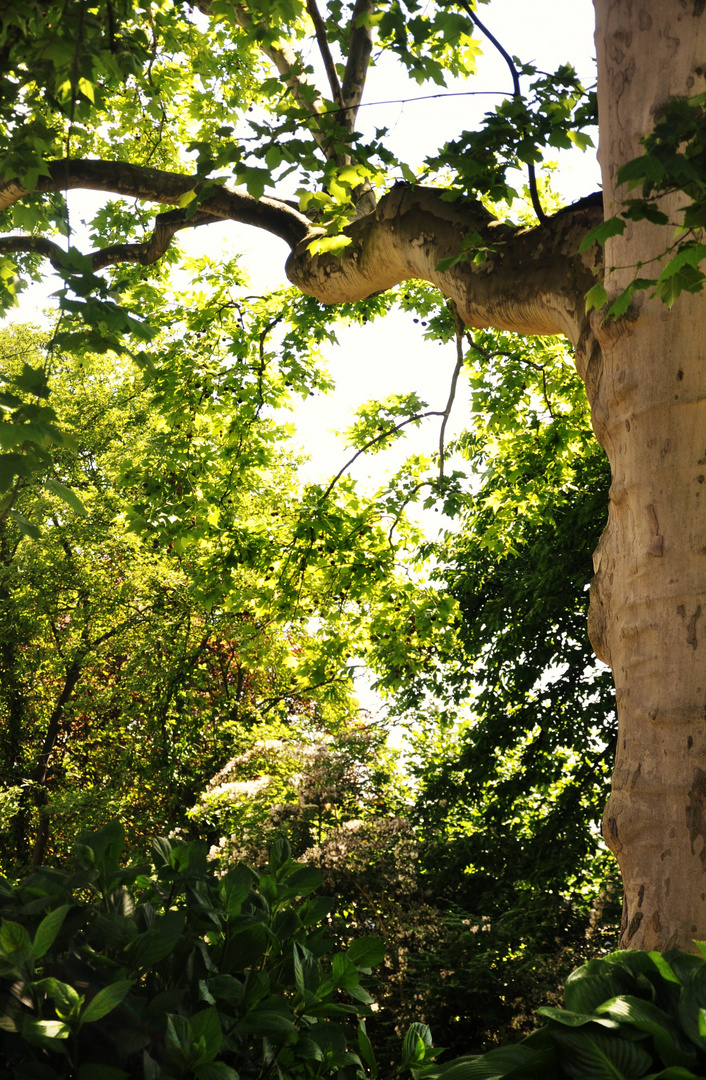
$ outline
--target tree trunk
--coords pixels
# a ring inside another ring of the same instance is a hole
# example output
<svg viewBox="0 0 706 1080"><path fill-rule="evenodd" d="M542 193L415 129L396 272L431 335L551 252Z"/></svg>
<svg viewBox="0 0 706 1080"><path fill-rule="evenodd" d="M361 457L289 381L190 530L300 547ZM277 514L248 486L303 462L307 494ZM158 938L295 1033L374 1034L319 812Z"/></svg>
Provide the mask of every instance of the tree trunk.
<svg viewBox="0 0 706 1080"><path fill-rule="evenodd" d="M706 292L693 296L682 295L672 310L643 294L619 324L594 322L595 341L583 364L596 433L611 460L612 482L608 525L594 557L596 576L592 585L590 627L594 649L612 668L616 684L619 731L613 786L604 817L604 837L620 862L625 892L621 948L692 948L692 940L706 939L706 363ZM703 0L596 0L599 79L600 150L606 215L614 214L625 192L615 188L615 169L641 152L639 140L653 129L656 115L670 97L698 94L706 89L702 65L706 55L706 20ZM636 276L636 260L646 263L673 239L673 230L639 222L608 243L606 251L606 286L612 299ZM658 261L641 273L656 277Z"/></svg>

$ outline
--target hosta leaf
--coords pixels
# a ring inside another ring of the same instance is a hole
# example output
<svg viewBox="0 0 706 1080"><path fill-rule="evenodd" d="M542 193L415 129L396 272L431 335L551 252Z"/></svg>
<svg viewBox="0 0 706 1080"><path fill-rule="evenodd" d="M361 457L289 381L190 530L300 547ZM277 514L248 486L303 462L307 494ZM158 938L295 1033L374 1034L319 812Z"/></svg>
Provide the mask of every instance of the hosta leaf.
<svg viewBox="0 0 706 1080"><path fill-rule="evenodd" d="M595 1030L556 1028L555 1039L562 1047L561 1060L563 1069L574 1080L636 1080L647 1072L652 1064L652 1057L642 1043L629 1040Z"/></svg>

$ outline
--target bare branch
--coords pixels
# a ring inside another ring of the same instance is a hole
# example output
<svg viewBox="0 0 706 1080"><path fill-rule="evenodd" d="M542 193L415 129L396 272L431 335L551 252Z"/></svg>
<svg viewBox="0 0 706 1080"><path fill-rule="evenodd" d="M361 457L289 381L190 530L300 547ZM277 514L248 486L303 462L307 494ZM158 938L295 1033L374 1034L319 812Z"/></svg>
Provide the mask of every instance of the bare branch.
<svg viewBox="0 0 706 1080"><path fill-rule="evenodd" d="M339 106L343 106L345 102L328 41L325 24L319 11L316 0L307 0L307 11L312 20L319 49L326 72L333 99Z"/></svg>
<svg viewBox="0 0 706 1080"><path fill-rule="evenodd" d="M469 18L488 39L499 52L508 65L513 83L513 96L516 100L522 98L519 73L513 59L499 41L481 21L475 12L471 10L467 0L458 0L466 12ZM541 224L548 219L541 204L537 185L535 168L533 162L526 162L528 171L529 189L531 201L536 215Z"/></svg>
<svg viewBox="0 0 706 1080"><path fill-rule="evenodd" d="M454 320L457 357L450 387L449 395L440 428L439 441L439 482L444 481L445 447L445 432L455 398L458 378L464 362L463 344L465 325L458 312L454 301L449 301L448 305L452 312Z"/></svg>
<svg viewBox="0 0 706 1080"><path fill-rule="evenodd" d="M373 0L356 0L351 19L350 43L342 88L343 103L348 110L344 117L344 122L349 132L354 129L358 108L361 102L372 50L372 35L368 17L373 13Z"/></svg>
<svg viewBox="0 0 706 1080"><path fill-rule="evenodd" d="M319 503L325 502L339 479L347 472L357 459L375 445L385 440L409 424L433 416L445 416L439 410L415 414L394 425L371 439L362 447L347 461L333 478L320 498Z"/></svg>
<svg viewBox="0 0 706 1080"><path fill-rule="evenodd" d="M97 159L51 161L47 166L49 175L40 177L35 188L36 193L80 189L96 190L136 199L175 206L189 192L199 193L210 183L199 177L121 162L114 162ZM220 184L213 184L210 194L199 202L199 215L208 215L214 220L232 220L262 228L278 236L292 247L301 241L316 234L309 220L286 202L266 197L257 200L242 190L232 189ZM16 178L0 184L0 210L6 209L31 193ZM206 223L204 218L195 215L191 218L184 214L180 229Z"/></svg>

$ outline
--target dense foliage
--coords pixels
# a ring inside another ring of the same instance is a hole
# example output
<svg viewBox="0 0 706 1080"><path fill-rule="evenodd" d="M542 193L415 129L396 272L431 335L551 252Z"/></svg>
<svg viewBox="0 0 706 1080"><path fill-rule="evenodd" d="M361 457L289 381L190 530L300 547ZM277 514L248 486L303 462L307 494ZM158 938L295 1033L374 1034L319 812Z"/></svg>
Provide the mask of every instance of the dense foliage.
<svg viewBox="0 0 706 1080"><path fill-rule="evenodd" d="M122 867L123 828L115 821L96 833L83 834L73 851L73 866L65 871L43 867L14 887L0 877L0 1075L12 1080L51 1080L69 1076L85 1080L118 1080L193 1077L197 1080L232 1080L282 1074L311 1077L367 1075L375 1063L364 1022L372 1000L360 981L383 956L380 941L360 938L348 951L332 953L321 927L329 902L311 896L321 880L317 870L294 862L285 840L272 846L267 872L259 874L239 863L218 879L207 864L205 845L159 839L153 842L151 863Z"/></svg>

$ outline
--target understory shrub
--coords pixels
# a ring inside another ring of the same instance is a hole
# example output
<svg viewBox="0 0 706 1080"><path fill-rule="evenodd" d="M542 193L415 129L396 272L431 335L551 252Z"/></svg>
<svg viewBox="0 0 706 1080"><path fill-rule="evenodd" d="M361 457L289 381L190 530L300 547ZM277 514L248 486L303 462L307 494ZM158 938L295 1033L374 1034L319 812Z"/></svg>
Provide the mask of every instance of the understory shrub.
<svg viewBox="0 0 706 1080"><path fill-rule="evenodd" d="M241 863L217 878L206 859L206 844L158 839L153 842L152 863L121 867L125 830L114 821L101 830L81 837L68 870L41 868L15 886L0 877L0 1080L157 1080L179 1078L202 1080L276 1080L375 1075L375 1061L364 1023L373 1001L360 982L383 957L381 941L362 937L344 951L334 951L323 933L330 900L312 896L322 878L316 869L294 861L286 839L273 844L267 869L259 874Z"/></svg>
<svg viewBox="0 0 706 1080"><path fill-rule="evenodd" d="M414 1024L405 1040L405 1062L417 1080L565 1080L704 1080L706 1070L706 943L696 943L702 955L694 955L674 950L662 954L655 952L621 951L588 962L568 977L564 990L565 1008L545 1007L536 1010L548 1023L514 1046L502 1046L481 1055L462 1057L442 1064L428 1063L434 1052L428 1027Z"/></svg>

